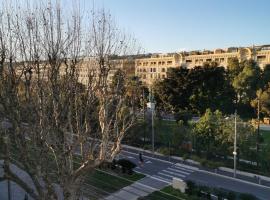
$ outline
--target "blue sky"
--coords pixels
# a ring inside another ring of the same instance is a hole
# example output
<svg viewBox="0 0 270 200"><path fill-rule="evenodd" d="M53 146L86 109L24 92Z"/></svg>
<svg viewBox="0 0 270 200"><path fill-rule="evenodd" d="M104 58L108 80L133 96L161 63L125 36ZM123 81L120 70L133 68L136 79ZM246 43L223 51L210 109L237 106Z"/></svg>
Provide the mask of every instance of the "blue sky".
<svg viewBox="0 0 270 200"><path fill-rule="evenodd" d="M220 47L224 48L232 46L247 46L265 44L270 44L270 0L94 0L95 6L99 8L103 6L110 11L115 18L118 24L127 31L135 35L147 52L173 52L183 50L212 49ZM91 0L86 0L86 4L92 2Z"/></svg>

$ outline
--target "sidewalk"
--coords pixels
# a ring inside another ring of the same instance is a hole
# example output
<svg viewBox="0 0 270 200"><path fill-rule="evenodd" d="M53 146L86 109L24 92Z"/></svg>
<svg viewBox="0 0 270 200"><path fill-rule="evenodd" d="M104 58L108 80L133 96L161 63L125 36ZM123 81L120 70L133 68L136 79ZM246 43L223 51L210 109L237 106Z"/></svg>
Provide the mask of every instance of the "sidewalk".
<svg viewBox="0 0 270 200"><path fill-rule="evenodd" d="M110 195L105 198L107 200L135 200L139 198L139 197L143 197L148 195L163 188L169 184L162 181L157 180L152 177L146 177L136 182L129 186L125 187L118 191Z"/></svg>

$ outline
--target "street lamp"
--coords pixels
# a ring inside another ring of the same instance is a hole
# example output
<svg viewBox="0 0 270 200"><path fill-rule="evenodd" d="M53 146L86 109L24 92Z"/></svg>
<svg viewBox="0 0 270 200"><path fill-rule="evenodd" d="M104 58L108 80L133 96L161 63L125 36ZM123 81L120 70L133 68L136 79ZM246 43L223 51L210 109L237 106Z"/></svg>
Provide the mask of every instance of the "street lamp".
<svg viewBox="0 0 270 200"><path fill-rule="evenodd" d="M234 141L234 149L233 153L234 159L234 177L236 177L236 163L237 149L237 112L235 109L235 126Z"/></svg>
<svg viewBox="0 0 270 200"><path fill-rule="evenodd" d="M154 133L155 135L154 130L154 115L155 105L152 94L152 88L149 96L149 102L147 103L147 107L149 108L151 112L152 124L152 152L154 156L154 140L155 138Z"/></svg>

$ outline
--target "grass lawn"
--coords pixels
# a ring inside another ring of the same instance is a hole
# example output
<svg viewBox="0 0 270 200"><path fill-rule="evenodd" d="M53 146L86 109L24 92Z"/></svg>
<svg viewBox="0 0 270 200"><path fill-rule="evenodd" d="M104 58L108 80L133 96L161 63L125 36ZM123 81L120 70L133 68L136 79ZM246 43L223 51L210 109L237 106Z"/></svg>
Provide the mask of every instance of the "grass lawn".
<svg viewBox="0 0 270 200"><path fill-rule="evenodd" d="M268 145L270 145L270 131L262 130L260 130L260 132L262 135L264 139L264 143Z"/></svg>
<svg viewBox="0 0 270 200"><path fill-rule="evenodd" d="M83 194L87 197L91 199L99 199L112 193L135 182L136 181L145 177L145 175L137 173L133 173L132 175L124 174L122 173L118 170L113 171L109 169L102 169L97 168L93 172L89 172L85 177L85 181L83 186L82 187ZM56 168L54 162L52 162L48 161L48 168L52 170L52 174L53 178L56 174L54 172ZM12 157L14 161L18 161L20 160L18 152L17 154L15 148L12 152ZM81 159L78 155L73 158L74 160L74 164L75 168L78 167ZM1 151L0 152L0 161L2 157ZM57 180L56 177L55 180ZM1 143L0 146L1 148Z"/></svg>
<svg viewBox="0 0 270 200"><path fill-rule="evenodd" d="M124 187L125 187L142 178L146 176L141 174L135 173L132 175L123 174L119 173L116 173L112 171L105 171L97 169L93 173L86 176L85 183L86 183L84 188L89 190L89 188L91 192L98 193L98 196L105 196L109 194L117 191Z"/></svg>
<svg viewBox="0 0 270 200"><path fill-rule="evenodd" d="M139 199L142 200L195 200L194 198L190 197L189 197L185 194L181 193L181 191L179 190L173 189L172 186L168 186L159 191L154 192L147 196Z"/></svg>

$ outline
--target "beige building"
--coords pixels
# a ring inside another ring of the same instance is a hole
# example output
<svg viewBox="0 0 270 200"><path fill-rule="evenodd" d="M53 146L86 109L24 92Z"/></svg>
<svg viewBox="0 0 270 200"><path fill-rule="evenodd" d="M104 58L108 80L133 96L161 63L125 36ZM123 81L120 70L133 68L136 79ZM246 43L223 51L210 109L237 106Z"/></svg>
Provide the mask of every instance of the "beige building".
<svg viewBox="0 0 270 200"><path fill-rule="evenodd" d="M166 77L166 73L169 68L184 67L189 68L193 68L196 66L201 66L207 62L215 62L222 66L226 68L228 64L229 59L236 58L240 61L252 59L256 61L262 69L266 64L270 64L270 45L262 45L264 46L242 47L238 47L240 48L233 47L225 49L217 49L213 51L206 50L200 51L195 51L185 52L166 54L154 54L146 58L139 59L135 59L135 74L141 78L142 82L149 86L157 80L163 79Z"/></svg>
<svg viewBox="0 0 270 200"><path fill-rule="evenodd" d="M135 59L135 75L141 78L142 82L147 85L151 85L155 80L163 79L167 76L166 74L169 68L172 68L179 67L181 63L181 55L176 53L172 53L170 54L154 54L147 58Z"/></svg>

